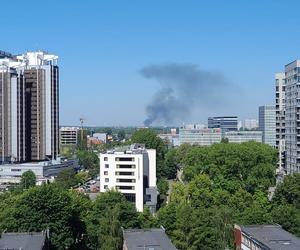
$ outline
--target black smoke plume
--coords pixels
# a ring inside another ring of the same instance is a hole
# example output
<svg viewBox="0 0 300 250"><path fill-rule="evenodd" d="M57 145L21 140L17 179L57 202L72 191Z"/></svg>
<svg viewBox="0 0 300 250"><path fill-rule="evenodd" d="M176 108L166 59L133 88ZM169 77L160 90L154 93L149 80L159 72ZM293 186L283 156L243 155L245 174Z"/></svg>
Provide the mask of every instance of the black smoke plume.
<svg viewBox="0 0 300 250"><path fill-rule="evenodd" d="M159 82L160 88L155 94L152 101L146 108L147 118L144 122L144 126L149 126L154 122L160 122L166 125L170 125L175 122L181 122L188 118L193 110L195 110L197 107L201 109L207 108L211 108L217 104L222 105L222 99L224 99L224 93L223 93L228 85L228 83L220 73L207 71L198 68L198 66L193 64L183 64L169 63L171 64L153 65L144 67L140 72L144 78L153 79Z"/></svg>

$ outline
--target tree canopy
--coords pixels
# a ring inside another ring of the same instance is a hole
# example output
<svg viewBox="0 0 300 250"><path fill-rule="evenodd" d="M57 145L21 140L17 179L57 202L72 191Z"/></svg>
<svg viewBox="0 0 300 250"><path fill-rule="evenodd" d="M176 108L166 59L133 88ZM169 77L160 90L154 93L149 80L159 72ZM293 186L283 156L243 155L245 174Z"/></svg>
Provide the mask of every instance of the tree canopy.
<svg viewBox="0 0 300 250"><path fill-rule="evenodd" d="M21 177L21 181L20 184L21 188L26 189L27 189L36 185L36 176L33 171L29 170L29 171L24 172Z"/></svg>

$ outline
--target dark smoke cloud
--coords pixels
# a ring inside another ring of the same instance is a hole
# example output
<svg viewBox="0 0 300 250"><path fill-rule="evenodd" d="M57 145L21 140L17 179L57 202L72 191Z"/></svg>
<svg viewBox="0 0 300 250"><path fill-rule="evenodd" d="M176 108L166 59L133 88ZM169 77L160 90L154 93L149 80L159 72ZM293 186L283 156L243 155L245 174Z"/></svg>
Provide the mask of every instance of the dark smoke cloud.
<svg viewBox="0 0 300 250"><path fill-rule="evenodd" d="M229 85L222 75L216 72L212 72L199 69L197 65L191 64L180 64L173 63L169 64L155 65L146 66L139 72L146 78L153 79L159 82L160 88L155 94L151 103L146 108L147 118L144 122L144 126L148 126L155 122L161 122L165 124L171 124L177 121L183 121L190 116L191 112L197 108L210 108L217 104L221 105L224 100L224 94L223 92Z"/></svg>

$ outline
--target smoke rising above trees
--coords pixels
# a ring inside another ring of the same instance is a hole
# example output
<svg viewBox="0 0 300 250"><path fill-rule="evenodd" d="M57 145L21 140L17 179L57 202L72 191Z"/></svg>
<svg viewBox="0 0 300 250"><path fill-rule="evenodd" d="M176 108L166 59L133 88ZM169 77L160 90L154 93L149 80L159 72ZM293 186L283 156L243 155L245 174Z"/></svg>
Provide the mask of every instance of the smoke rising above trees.
<svg viewBox="0 0 300 250"><path fill-rule="evenodd" d="M154 95L151 102L146 107L146 111L147 117L144 122L144 126L149 126L154 122L160 122L169 125L175 122L181 122L188 118L193 110L198 107L205 108L217 103L224 104L226 96L224 92L230 85L223 75L217 72L203 70L194 64L185 64L169 63L167 64L149 65L140 70L141 75L146 78L155 80L159 83L160 87Z"/></svg>

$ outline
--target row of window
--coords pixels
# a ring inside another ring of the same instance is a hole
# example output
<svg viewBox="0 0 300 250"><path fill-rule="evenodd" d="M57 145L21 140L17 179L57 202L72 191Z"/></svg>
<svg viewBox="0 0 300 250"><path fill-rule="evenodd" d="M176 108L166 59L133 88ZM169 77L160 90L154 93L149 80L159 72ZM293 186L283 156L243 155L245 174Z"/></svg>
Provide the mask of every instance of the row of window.
<svg viewBox="0 0 300 250"><path fill-rule="evenodd" d="M116 174L114 175L119 176L117 175L122 176L134 176L134 172L122 172L118 171L114 173ZM104 171L104 175L108 175L108 171Z"/></svg>
<svg viewBox="0 0 300 250"><path fill-rule="evenodd" d="M128 161L126 162L130 161L134 161L134 157L117 157L116 156L115 161ZM108 161L108 157L104 157L104 161Z"/></svg>

